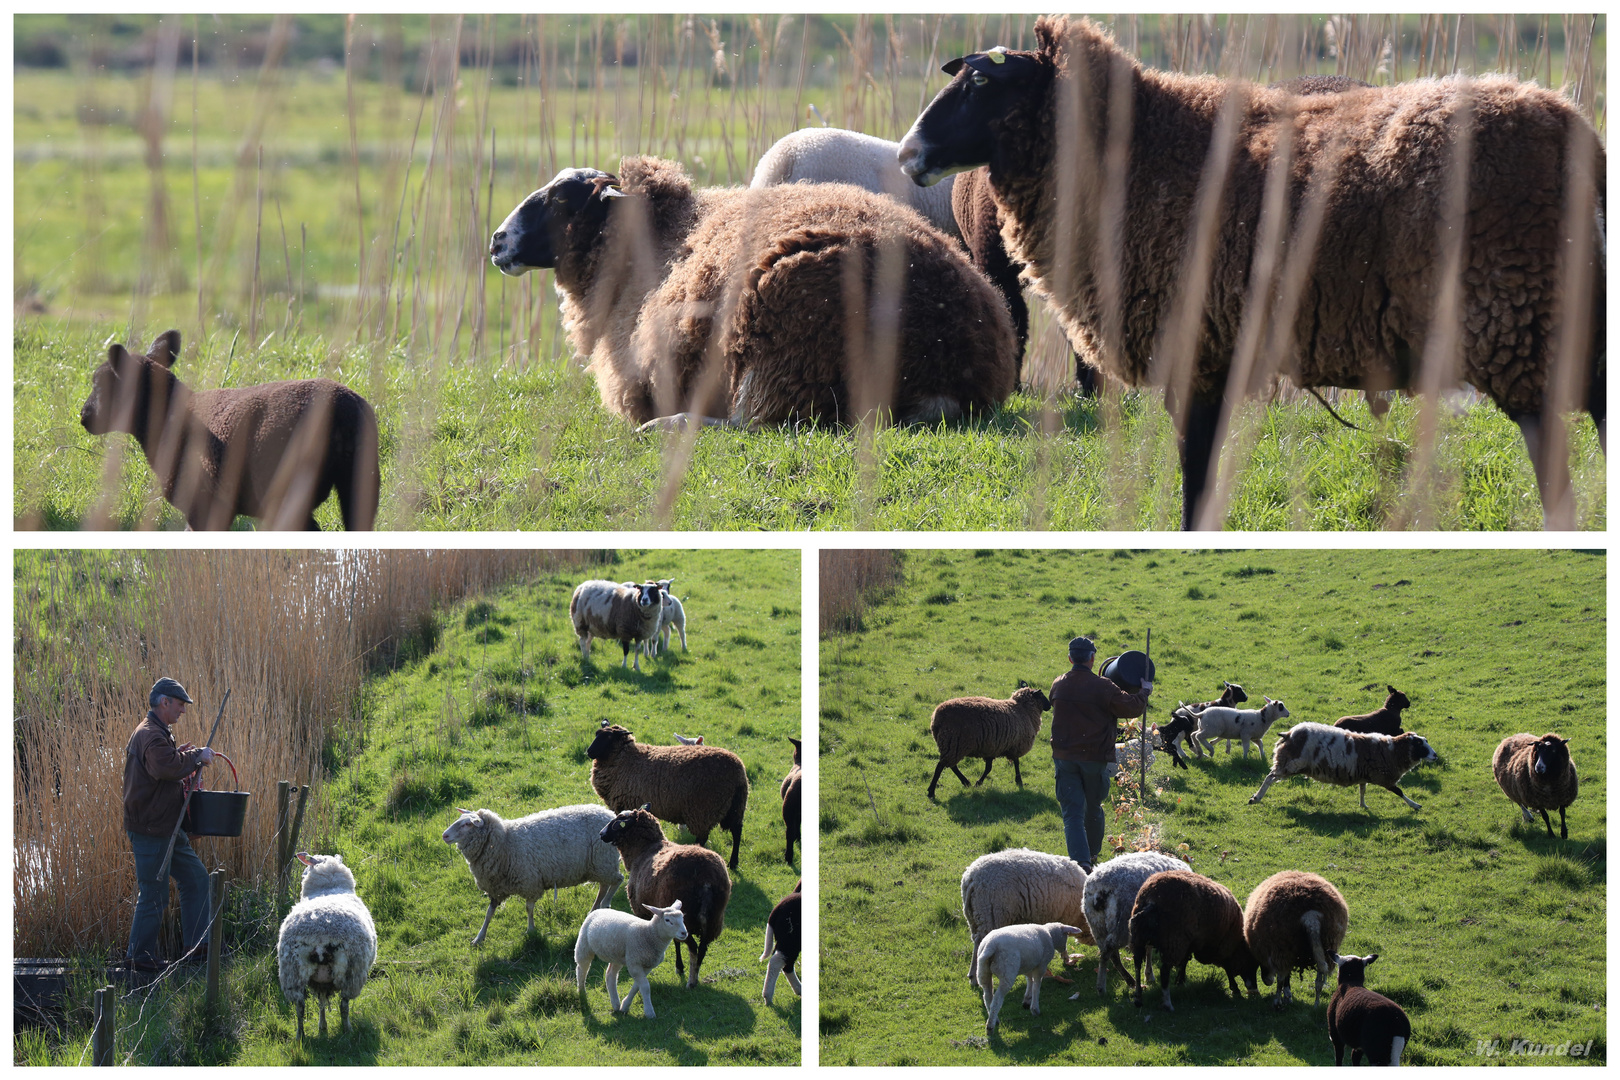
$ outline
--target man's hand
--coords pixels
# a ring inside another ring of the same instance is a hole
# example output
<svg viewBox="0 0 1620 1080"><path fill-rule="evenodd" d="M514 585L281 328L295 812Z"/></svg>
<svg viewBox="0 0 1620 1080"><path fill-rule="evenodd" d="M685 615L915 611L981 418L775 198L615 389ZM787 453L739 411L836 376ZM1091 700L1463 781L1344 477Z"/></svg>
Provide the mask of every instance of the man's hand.
<svg viewBox="0 0 1620 1080"><path fill-rule="evenodd" d="M1141 685L1142 694L1150 695L1153 689L1153 685L1151 681L1144 681Z"/></svg>
<svg viewBox="0 0 1620 1080"><path fill-rule="evenodd" d="M205 747L200 750L201 756L200 761L201 765L205 766L210 765L216 754L209 748Z"/></svg>

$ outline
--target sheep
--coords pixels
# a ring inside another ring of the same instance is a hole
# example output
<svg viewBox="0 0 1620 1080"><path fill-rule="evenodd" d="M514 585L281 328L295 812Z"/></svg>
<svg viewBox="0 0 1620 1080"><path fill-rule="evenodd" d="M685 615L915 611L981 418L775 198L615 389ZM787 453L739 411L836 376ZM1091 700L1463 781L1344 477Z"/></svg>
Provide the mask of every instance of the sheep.
<svg viewBox="0 0 1620 1080"><path fill-rule="evenodd" d="M688 988L697 986L700 966L711 943L723 934L726 909L731 895L731 883L724 861L715 853L697 845L678 845L666 840L655 817L645 809L630 809L617 814L600 833L601 840L618 849L628 875L626 890L633 914L644 918L653 907L681 901L690 937L686 942L692 965L687 981ZM678 976L683 973L680 945L676 946L675 959Z"/></svg>
<svg viewBox="0 0 1620 1080"><path fill-rule="evenodd" d="M1145 69L1093 21L1055 16L1036 20L1036 49L972 54L943 65L952 78L915 121L898 151L901 168L919 185L986 164L1010 257L1026 264L1025 280L1054 307L1072 344L1086 361L1132 386L1162 385L1177 431L1183 476L1182 528L1218 526L1204 500L1216 437L1233 406L1276 370L1301 387L1338 386L1376 392L1440 382L1444 362L1516 421L1531 454L1547 527L1573 528L1567 461L1543 452L1542 425L1579 401L1605 440L1605 151L1591 126L1564 95L1504 76L1454 77L1299 96L1288 89ZM1446 222L1459 139L1471 149L1467 214L1460 232ZM1567 403L1551 371L1560 348L1574 360ZM1455 287L1457 314L1431 319ZM1222 163L1221 183L1209 185L1210 162ZM1460 237L1461 252L1447 252L1446 237ZM1580 223L1567 238L1566 214ZM1455 260L1461 282L1443 268Z"/></svg>
<svg viewBox="0 0 1620 1080"><path fill-rule="evenodd" d="M639 675L639 662L646 643L655 637L663 606L663 593L656 583L636 584L621 584L593 578L575 587L569 605L570 618L581 650L582 662L589 662L591 640L596 637L620 642L624 655L620 668L628 666L632 646L636 651L635 670Z"/></svg>
<svg viewBox="0 0 1620 1080"><path fill-rule="evenodd" d="M1578 795L1578 776L1568 749L1569 740L1550 732L1537 739L1526 732L1504 738L1493 754L1492 767L1497 783L1509 800L1520 807L1524 822L1533 823L1532 809L1540 812L1550 839L1553 835L1548 810L1557 809L1560 814L1560 837L1569 839L1565 811Z"/></svg>
<svg viewBox="0 0 1620 1080"><path fill-rule="evenodd" d="M1177 749L1184 738L1187 743L1200 758L1205 757L1203 749L1195 738L1187 739L1196 731L1198 724L1198 713L1211 706L1232 707L1249 700L1241 685L1223 680L1221 696L1215 700L1192 704L1178 702L1177 708L1172 710L1171 722L1160 727L1161 744L1172 753L1176 764L1185 769L1187 764Z"/></svg>
<svg viewBox="0 0 1620 1080"><path fill-rule="evenodd" d="M600 957L607 963L604 979L613 1011L628 1014L631 1002L640 993L644 1010L644 1018L653 1019L656 1015L650 996L649 972L661 964L671 941L679 942L688 939L680 899L665 907L646 905L649 915L645 920L613 909L596 909L587 914L577 935L574 952L578 990L583 996L593 958ZM616 987L620 968L630 973L634 986L621 1004Z"/></svg>
<svg viewBox="0 0 1620 1080"><path fill-rule="evenodd" d="M191 530L228 529L237 513L261 519L269 528L319 530L312 512L336 490L345 530L371 530L375 525L380 487L378 425L372 406L359 394L334 380L322 378L279 381L250 386L197 391L182 383L171 371L181 347L181 333L171 328L158 336L144 357L115 342L92 376L92 390L81 408L80 423L92 436L121 431L136 437L167 501L184 515Z"/></svg>
<svg viewBox="0 0 1620 1080"><path fill-rule="evenodd" d="M931 188L919 188L898 168L897 143L847 129L822 127L799 129L780 138L758 159L750 185L753 190L786 184L831 183L850 184L876 194L884 195L916 211L937 229L954 238L959 231L953 210L951 178Z"/></svg>
<svg viewBox="0 0 1620 1080"><path fill-rule="evenodd" d="M1331 963L1348 929L1348 909L1341 894L1329 881L1313 873L1286 870L1265 879L1247 897L1243 917L1243 935L1260 968L1260 974L1266 985L1277 984L1273 1007L1280 1009L1293 1000L1291 979L1293 970L1317 970L1315 1003L1319 1003Z"/></svg>
<svg viewBox="0 0 1620 1080"><path fill-rule="evenodd" d="M702 735L694 736L683 736L678 733L673 733L678 744L685 745L693 745L700 746L704 745L704 738Z"/></svg>
<svg viewBox="0 0 1620 1080"><path fill-rule="evenodd" d="M586 754L592 761L590 780L593 788L611 810L620 812L646 805L656 817L685 826L702 846L716 825L730 832L733 841L728 866L736 870L749 789L746 769L740 758L730 750L702 745L665 747L638 744L629 730L603 720Z"/></svg>
<svg viewBox="0 0 1620 1080"><path fill-rule="evenodd" d="M846 185L798 184L759 189L694 189L679 164L650 157L629 156L616 176L590 169L566 169L512 212L491 239L491 261L507 275L553 267L571 343L594 375L603 406L646 427L683 427L689 420L746 427L801 422L852 424L881 413L901 423L933 422L991 411L1014 390L1017 366L1010 319L998 295L944 234L895 201Z"/></svg>
<svg viewBox="0 0 1620 1080"><path fill-rule="evenodd" d="M474 947L482 944L495 911L509 896L520 896L526 901L529 933L535 933L534 904L549 890L589 883L599 886L591 909L607 908L624 877L619 871L617 851L600 841L599 832L614 816L606 807L583 804L542 811L508 822L489 809L472 810L457 808L458 818L443 831L441 840L456 847L465 859L479 889L488 896L488 906L482 926L471 942Z"/></svg>
<svg viewBox="0 0 1620 1080"><path fill-rule="evenodd" d="M1054 954L1061 961L1066 955L1066 938L1084 934L1080 928L1057 922L1042 924L1020 923L997 928L985 936L978 951L977 976L987 1014L986 1035L995 1032L1006 995L1019 975L1025 976L1024 1006L1038 1017L1040 988Z"/></svg>
<svg viewBox="0 0 1620 1080"><path fill-rule="evenodd" d="M1272 768L1248 804L1258 803L1272 784L1284 777L1304 774L1320 782L1346 787L1360 785L1360 808L1366 811L1365 788L1370 783L1393 792L1414 810L1422 810L1421 805L1406 797L1397 783L1405 773L1418 764L1440 760L1424 738L1409 732L1396 737L1358 734L1322 724L1301 723L1284 733L1276 743Z"/></svg>
<svg viewBox="0 0 1620 1080"><path fill-rule="evenodd" d="M1338 983L1327 1007L1328 1032L1334 1050L1336 1067L1342 1065L1346 1045L1352 1050L1351 1066L1360 1065L1364 1052L1372 1066L1399 1066L1401 1054L1411 1035L1411 1022L1400 1005L1386 997L1365 988L1365 969L1378 959L1377 953L1362 957L1347 955L1337 957Z"/></svg>
<svg viewBox="0 0 1620 1080"><path fill-rule="evenodd" d="M758 960L768 962L762 995L767 1005L773 1004L776 981L779 974L784 974L794 993L802 997L801 985L793 969L801 951L802 927L801 909L802 905L801 880L790 893L776 904L768 917L763 951Z"/></svg>
<svg viewBox="0 0 1620 1080"><path fill-rule="evenodd" d="M308 992L314 991L319 1005L319 1037L327 1036L326 1011L329 998L335 991L340 997L341 1031L350 1032L349 1003L364 987L377 952L376 931L368 909L355 892L355 879L338 854L327 856L298 852L297 857L305 866L301 887L301 898L281 923L277 947L279 984L286 998L296 1006L298 1041L304 1038L305 1001Z"/></svg>
<svg viewBox="0 0 1620 1080"><path fill-rule="evenodd" d="M962 908L972 941L968 971L970 985L978 988L977 957L983 938L992 930L1017 923L1057 922L1085 927L1083 899L1087 876L1078 864L1065 857L1018 847L981 856L967 867L961 878ZM1081 938L1091 944L1089 929Z"/></svg>
<svg viewBox="0 0 1620 1080"><path fill-rule="evenodd" d="M1136 984L1119 957L1119 950L1129 944L1129 923L1136 896L1145 880L1157 873L1185 869L1186 863L1160 852L1148 851L1122 854L1096 866L1087 879L1083 892L1083 912L1090 934L1099 950L1097 980L1097 993L1107 994L1108 963L1112 962L1128 986L1134 988ZM1150 966L1147 978L1152 978Z"/></svg>
<svg viewBox="0 0 1620 1080"><path fill-rule="evenodd" d="M801 841L801 798L802 776L801 755L802 745L800 740L788 737L793 747L792 766L779 787L782 804L781 812L785 827L785 861L791 866L794 844Z"/></svg>
<svg viewBox="0 0 1620 1080"><path fill-rule="evenodd" d="M1376 734L1394 737L1403 733L1401 712L1410 706L1410 699L1391 685L1386 684L1388 695L1382 707L1370 713L1341 717L1332 725L1343 730L1364 734Z"/></svg>
<svg viewBox="0 0 1620 1080"><path fill-rule="evenodd" d="M668 590L674 579L663 579L658 581L664 596L664 605L659 622L657 633L657 651L662 652L668 648L672 630L678 633L683 653L688 651L686 632L686 619L682 601Z"/></svg>
<svg viewBox="0 0 1620 1080"><path fill-rule="evenodd" d="M1127 928L1136 974L1132 1003L1140 1008L1143 999L1142 968L1150 948L1159 952L1162 1003L1167 1010L1174 1011L1169 989L1172 971L1179 971L1182 983L1191 958L1224 969L1234 998L1242 999L1238 984L1239 977L1248 985L1251 997L1258 993L1256 978L1257 963L1244 938L1242 912L1228 887L1184 868L1156 873L1143 883L1136 897Z"/></svg>
<svg viewBox="0 0 1620 1080"><path fill-rule="evenodd" d="M1213 757L1215 740L1225 739L1228 754L1234 738L1241 740L1244 758L1247 758L1251 741L1263 752L1261 740L1265 732L1276 720L1290 717L1284 702L1264 696L1266 704L1260 709L1241 710L1213 704L1198 713L1198 728L1193 738Z"/></svg>
<svg viewBox="0 0 1620 1080"><path fill-rule="evenodd" d="M970 783L957 766L964 757L984 758L985 769L978 782L981 787L997 757L1006 757L1012 762L1017 786L1022 787L1020 759L1031 750L1041 725L1041 714L1051 709L1051 703L1044 692L1021 681L1009 700L994 699L979 696L951 699L936 706L931 717L930 730L939 753L939 759L927 792L929 800L934 798L941 772L948 766L966 788Z"/></svg>

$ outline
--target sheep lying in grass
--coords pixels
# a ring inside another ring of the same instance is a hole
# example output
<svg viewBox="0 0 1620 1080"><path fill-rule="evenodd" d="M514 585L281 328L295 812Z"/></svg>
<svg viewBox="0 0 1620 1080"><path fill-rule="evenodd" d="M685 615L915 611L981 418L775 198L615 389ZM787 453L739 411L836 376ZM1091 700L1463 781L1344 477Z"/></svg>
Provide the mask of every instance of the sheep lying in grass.
<svg viewBox="0 0 1620 1080"><path fill-rule="evenodd" d="M710 944L722 935L732 885L723 860L715 853L699 846L674 844L665 838L655 817L643 808L619 812L602 831L600 839L618 849L629 878L626 889L632 912L643 918L655 907L681 902L689 936L685 943L692 962L687 987L697 986L699 969ZM680 946L675 951L677 974L684 974Z"/></svg>
<svg viewBox="0 0 1620 1080"><path fill-rule="evenodd" d="M1129 923L1129 942L1136 972L1133 1004L1142 1006L1142 968L1150 948L1160 953L1159 980L1164 1008L1174 1011L1169 989L1172 972L1179 972L1182 983L1190 959L1222 968L1227 975L1233 997L1242 998L1237 981L1242 978L1253 996L1257 994L1256 961L1245 941L1242 912L1229 889L1221 884L1184 868L1154 874L1144 882L1136 897Z"/></svg>
<svg viewBox="0 0 1620 1080"><path fill-rule="evenodd" d="M1411 1035L1410 1021L1402 1008L1389 998L1365 988L1365 969L1378 959L1377 953L1364 957L1346 955L1337 957L1338 984L1328 1004L1327 1017L1329 1036L1334 1049L1336 1067L1342 1065L1345 1047L1351 1048L1351 1066L1360 1065L1364 1052L1372 1066L1399 1066L1401 1054Z"/></svg>
<svg viewBox="0 0 1620 1080"><path fill-rule="evenodd" d="M1110 961L1129 987L1135 989L1135 981L1120 959L1120 949L1128 946L1130 917L1138 892L1147 879L1157 873L1186 869L1186 863L1160 852L1135 852L1120 855L1099 864L1087 878L1083 892L1083 906L1086 923L1099 951L1097 979L1098 994L1106 994L1108 967ZM1147 977L1152 978L1150 964Z"/></svg>
<svg viewBox="0 0 1620 1080"><path fill-rule="evenodd" d="M1273 723L1290 715L1282 701L1263 696L1266 704L1260 709L1241 710L1222 706L1209 706L1198 713L1198 729L1194 736L1195 743L1200 745L1213 757L1215 741L1225 739L1228 755L1234 738L1242 742L1243 757L1247 758L1251 741L1260 749L1263 735Z"/></svg>
<svg viewBox="0 0 1620 1080"><path fill-rule="evenodd" d="M1388 695L1382 707L1370 713L1341 717L1332 725L1341 729L1363 734L1377 734L1393 737L1403 734L1401 712L1412 704L1406 696L1391 685L1387 684Z"/></svg>
<svg viewBox="0 0 1620 1080"><path fill-rule="evenodd" d="M1087 876L1078 864L1065 857L1022 848L1010 849L981 856L965 869L961 882L962 907L972 940L968 972L970 985L978 988L977 961L979 948L985 935L997 928L1018 923L1058 922L1072 926L1085 927L1083 899ZM1089 929L1081 938L1091 944Z"/></svg>
<svg viewBox="0 0 1620 1080"><path fill-rule="evenodd" d="M941 231L954 236L958 229L952 209L952 185L948 180L929 189L916 186L901 170L897 161L898 143L843 128L807 127L784 135L760 156L749 187L759 189L793 183L839 183L853 185L911 207Z"/></svg>
<svg viewBox="0 0 1620 1080"><path fill-rule="evenodd" d="M987 1012L986 1035L996 1031L1000 1012L1007 994L1018 976L1023 975L1026 981L1023 1005L1035 1015L1040 1015L1039 998L1041 982L1054 955L1061 961L1066 955L1065 943L1068 936L1081 937L1085 931L1056 921L1043 924L1017 924L1000 927L987 934L978 947L977 978Z"/></svg>
<svg viewBox="0 0 1620 1080"><path fill-rule="evenodd" d="M479 889L489 897L484 923L470 944L482 945L495 910L510 896L520 896L526 901L529 933L534 933L534 904L548 890L590 883L599 885L592 909L607 908L622 879L616 850L600 840L600 831L613 817L613 812L602 806L583 804L539 812L508 822L489 809L469 810L458 808L459 817L441 834L444 842L455 845L466 860Z"/></svg>
<svg viewBox="0 0 1620 1080"><path fill-rule="evenodd" d="M364 988L377 952L377 935L368 909L356 894L354 877L339 855L323 856L300 852L296 856L305 866L301 888L301 898L281 923L277 949L279 983L286 998L296 1006L298 1040L304 1039L305 995L313 991L319 1003L319 1036L327 1036L326 1007L333 992L340 996L341 1031L350 1032L349 1004Z"/></svg>
<svg viewBox="0 0 1620 1080"><path fill-rule="evenodd" d="M736 869L749 790L746 768L737 755L727 749L703 745L655 746L638 744L627 728L604 721L586 753L592 761L590 777L593 788L611 810L618 812L646 805L657 818L684 825L702 845L717 825L732 834L729 868Z"/></svg>
<svg viewBox="0 0 1620 1080"><path fill-rule="evenodd" d="M1264 880L1249 895L1243 912L1243 933L1249 949L1260 965L1260 975L1266 984L1278 983L1273 1007L1280 1009L1292 1001L1291 978L1293 970L1317 970L1315 1004L1319 1002L1332 962L1348 929L1348 909L1341 894L1329 881L1313 873L1284 870Z"/></svg>
<svg viewBox="0 0 1620 1080"><path fill-rule="evenodd" d="M763 951L759 959L768 963L762 994L767 1005L773 1004L776 981L779 974L784 974L794 993L802 997L801 985L793 969L800 954L802 942L802 878L789 894L777 903L768 917Z"/></svg>
<svg viewBox="0 0 1620 1080"><path fill-rule="evenodd" d="M930 729L940 756L927 793L933 800L941 773L949 767L966 788L970 783L957 766L963 758L983 758L986 767L977 784L982 786L997 757L1006 757L1012 762L1017 786L1022 787L1020 759L1032 749L1040 729L1042 713L1051 709L1051 703L1043 691L1021 682L1009 700L975 696L947 700L936 706L931 718Z"/></svg>
<svg viewBox="0 0 1620 1080"><path fill-rule="evenodd" d="M649 972L662 963L670 941L685 941L688 935L681 909L681 901L677 899L668 907L646 906L650 916L645 920L611 909L598 909L588 913L577 936L574 953L578 991L583 995L590 968L595 957L601 957L607 964L604 979L613 1011L628 1013L631 1002L640 993L647 1020L656 1016L650 997ZM621 1004L617 989L618 973L622 969L629 973L635 985Z"/></svg>
<svg viewBox="0 0 1620 1080"><path fill-rule="evenodd" d="M1548 811L1556 808L1560 814L1560 834L1562 839L1569 839L1565 811L1578 795L1578 776L1568 749L1569 740L1549 732L1538 739L1526 732L1506 737L1493 753L1492 766L1495 777L1504 794L1520 808L1525 822L1533 823L1532 809L1541 813L1549 838L1553 836Z"/></svg>
<svg viewBox="0 0 1620 1080"><path fill-rule="evenodd" d="M1248 803L1259 803L1272 784L1284 777L1303 774L1321 782L1345 787L1360 786L1360 807L1366 811L1365 792L1367 784L1373 784L1393 792L1414 810L1421 810L1421 806L1405 796L1397 783L1407 771L1421 763L1439 761L1438 756L1421 736L1409 732L1395 738L1378 735L1361 735L1323 724L1301 723L1282 735L1276 744L1272 768Z"/></svg>

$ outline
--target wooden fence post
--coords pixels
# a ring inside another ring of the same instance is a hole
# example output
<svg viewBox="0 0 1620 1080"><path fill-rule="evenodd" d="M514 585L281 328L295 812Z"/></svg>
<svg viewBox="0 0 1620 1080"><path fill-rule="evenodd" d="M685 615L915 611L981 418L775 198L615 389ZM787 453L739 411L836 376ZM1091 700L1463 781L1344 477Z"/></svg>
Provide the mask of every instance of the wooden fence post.
<svg viewBox="0 0 1620 1080"><path fill-rule="evenodd" d="M300 787L287 781L278 781L277 852L277 917L279 921L287 909L286 896L290 865L297 850L297 840L311 788L309 784ZM291 797L295 792L298 797L296 811L289 814L292 809Z"/></svg>
<svg viewBox="0 0 1620 1080"><path fill-rule="evenodd" d="M113 985L94 990L94 1025L92 1037L92 1066L109 1066L113 1065L116 1010L116 993Z"/></svg>
<svg viewBox="0 0 1620 1080"><path fill-rule="evenodd" d="M210 874L211 917L207 959L206 1007L210 1012L217 1008L219 999L219 975L223 938L223 917L226 883L226 873L224 869L217 869Z"/></svg>

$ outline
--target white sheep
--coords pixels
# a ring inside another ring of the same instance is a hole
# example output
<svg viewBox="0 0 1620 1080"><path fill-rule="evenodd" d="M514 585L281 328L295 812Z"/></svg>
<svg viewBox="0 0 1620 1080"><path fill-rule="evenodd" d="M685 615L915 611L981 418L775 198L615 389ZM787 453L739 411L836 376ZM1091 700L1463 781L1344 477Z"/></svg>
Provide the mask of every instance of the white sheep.
<svg viewBox="0 0 1620 1080"><path fill-rule="evenodd" d="M680 745L695 745L700 746L704 745L704 738L702 735L692 736L683 736L678 733L674 733L674 737Z"/></svg>
<svg viewBox="0 0 1620 1080"><path fill-rule="evenodd" d="M599 885L593 909L606 908L623 879L616 849L600 840L600 831L615 817L611 810L595 804L580 804L540 812L509 822L490 810L457 809L461 816L444 831L441 838L461 850L480 890L490 898L482 927L470 944L479 946L484 940L494 912L507 897L520 896L526 900L529 932L534 933L534 903L549 889L575 886L589 882Z"/></svg>
<svg viewBox="0 0 1620 1080"><path fill-rule="evenodd" d="M757 163L750 186L756 189L791 183L848 183L891 198L916 210L938 229L954 237L960 235L952 203L953 176L929 188L917 187L901 170L897 158L899 144L850 130L824 127L800 129L781 138L769 148Z"/></svg>
<svg viewBox="0 0 1620 1080"><path fill-rule="evenodd" d="M1266 703L1260 710L1243 710L1222 706L1209 706L1198 713L1198 729L1193 736L1212 757L1216 740L1225 739L1228 754L1233 739L1241 740L1245 759L1248 754L1251 740L1259 750L1261 737L1275 721L1291 716L1282 701L1263 696Z"/></svg>
<svg viewBox="0 0 1620 1080"><path fill-rule="evenodd" d="M683 653L687 652L686 621L683 604L679 598L668 592L666 583L665 605L661 616L657 633L657 648L660 653L668 648L672 629L678 633Z"/></svg>
<svg viewBox="0 0 1620 1080"><path fill-rule="evenodd" d="M1120 959L1120 950L1129 945L1129 921L1136 897L1143 883L1155 873L1185 869L1187 864L1169 855L1151 851L1123 854L1097 865L1087 879L1083 892L1083 909L1086 923L1099 950L1097 984L1098 994L1106 994L1108 963L1112 962L1130 988L1135 986L1133 978ZM1152 979L1151 964L1145 977Z"/></svg>
<svg viewBox="0 0 1620 1080"><path fill-rule="evenodd" d="M1059 960L1064 959L1066 938L1083 936L1083 929L1058 922L1041 924L1016 924L998 928L985 936L978 951L977 975L987 1013L986 1035L995 1031L1005 997L1019 974L1026 978L1024 1004L1034 1016L1040 1014L1039 999L1040 985L1055 954Z"/></svg>
<svg viewBox="0 0 1620 1080"><path fill-rule="evenodd" d="M963 873L961 887L963 911L972 940L968 972L970 985L978 988L977 961L982 939L994 929L1019 923L1059 922L1068 925L1084 927L1083 896L1087 878L1081 866L1066 857L1020 848L983 855L970 864ZM1081 938L1090 944L1089 930Z"/></svg>
<svg viewBox="0 0 1620 1080"><path fill-rule="evenodd" d="M299 852L296 857L305 865L300 898L281 924L277 948L279 983L286 998L296 1006L298 1040L304 1039L305 997L312 990L320 1003L319 1036L327 1036L326 1007L334 991L340 995L341 1030L349 1033L349 1002L362 991L377 953L377 936L369 910L355 893L355 878L338 855L325 856Z"/></svg>
<svg viewBox="0 0 1620 1080"><path fill-rule="evenodd" d="M656 1016L650 997L649 972L661 964L671 941L683 941L688 937L679 899L668 907L662 908L646 905L652 916L646 920L613 909L597 909L588 913L577 936L574 955L578 990L583 994L593 957L601 957L607 964L604 979L613 1011L627 1012L638 992L643 1002L645 1018L652 1019ZM635 985L621 1004L617 989L618 974L621 968L629 972Z"/></svg>

